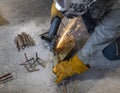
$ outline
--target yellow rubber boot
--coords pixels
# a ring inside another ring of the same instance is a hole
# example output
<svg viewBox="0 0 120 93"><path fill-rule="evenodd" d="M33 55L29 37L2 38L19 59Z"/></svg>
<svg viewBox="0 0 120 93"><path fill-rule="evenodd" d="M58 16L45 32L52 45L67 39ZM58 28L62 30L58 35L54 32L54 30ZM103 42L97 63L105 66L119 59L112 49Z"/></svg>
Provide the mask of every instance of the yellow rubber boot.
<svg viewBox="0 0 120 93"><path fill-rule="evenodd" d="M79 59L77 55L76 55L68 61L64 61L56 65L53 69L53 73L55 73L57 77L56 82L57 84L61 82L59 81L63 81L62 80L75 74L80 74L86 71L87 69L88 71L88 67Z"/></svg>

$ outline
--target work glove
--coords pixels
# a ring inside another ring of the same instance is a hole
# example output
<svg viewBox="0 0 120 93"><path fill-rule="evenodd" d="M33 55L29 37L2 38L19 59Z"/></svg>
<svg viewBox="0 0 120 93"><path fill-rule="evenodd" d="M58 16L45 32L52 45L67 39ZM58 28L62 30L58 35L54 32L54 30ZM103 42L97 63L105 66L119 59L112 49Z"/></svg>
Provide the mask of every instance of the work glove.
<svg viewBox="0 0 120 93"><path fill-rule="evenodd" d="M64 17L62 13L60 11L59 12L55 6L55 2L52 3L51 12L51 20L55 17L57 16L61 18L62 19Z"/></svg>
<svg viewBox="0 0 120 93"><path fill-rule="evenodd" d="M57 77L56 82L58 84L61 82L59 81L63 81L62 80L75 74L80 74L86 71L87 69L88 71L88 67L78 58L78 55L76 55L68 61L64 61L56 65L53 69L53 73L56 74Z"/></svg>

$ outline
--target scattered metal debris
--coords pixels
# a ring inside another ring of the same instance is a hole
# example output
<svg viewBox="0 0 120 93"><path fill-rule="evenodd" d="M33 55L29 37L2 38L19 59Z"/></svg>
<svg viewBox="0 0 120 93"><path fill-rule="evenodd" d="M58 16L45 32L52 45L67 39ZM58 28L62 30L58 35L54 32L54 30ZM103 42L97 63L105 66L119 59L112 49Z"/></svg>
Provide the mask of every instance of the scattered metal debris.
<svg viewBox="0 0 120 93"><path fill-rule="evenodd" d="M0 84L2 84L14 79L14 76L10 73L6 73L8 74L5 74L1 76L0 77Z"/></svg>
<svg viewBox="0 0 120 93"><path fill-rule="evenodd" d="M35 42L30 35L25 33L25 32L20 33L22 34L17 34L17 36L15 38L15 42L16 46L18 49L19 52L20 50L25 48L26 47L32 46L35 45Z"/></svg>
<svg viewBox="0 0 120 93"><path fill-rule="evenodd" d="M38 71L40 70L36 68L37 64L41 65L44 69L46 66L44 63L45 63L40 57L39 59L37 52L36 53L36 58L33 58L33 57L29 59L28 58L26 53L24 53L24 54L26 61L25 62L20 64L20 65L24 65L28 72L33 72Z"/></svg>

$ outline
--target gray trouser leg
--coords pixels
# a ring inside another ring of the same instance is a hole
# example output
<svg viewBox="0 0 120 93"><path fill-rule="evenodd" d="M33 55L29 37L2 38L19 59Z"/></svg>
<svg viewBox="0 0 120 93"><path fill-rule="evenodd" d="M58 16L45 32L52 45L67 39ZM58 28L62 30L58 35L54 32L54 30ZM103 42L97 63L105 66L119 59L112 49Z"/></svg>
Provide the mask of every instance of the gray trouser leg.
<svg viewBox="0 0 120 93"><path fill-rule="evenodd" d="M107 46L111 43L118 37L120 36L120 31L117 29L120 29L119 27L117 28L112 27L111 29L111 27L109 28L105 27L104 25L100 24L99 26L95 28L95 30L84 46L81 50L81 53L77 53L79 54L77 55L82 54L82 58L81 56L79 56L81 60L83 57L83 62L85 58L86 60L85 61L90 58L94 56L94 54L95 54L100 51L101 51Z"/></svg>
<svg viewBox="0 0 120 93"><path fill-rule="evenodd" d="M80 59L84 59L82 60L87 62L87 60L88 60L98 53L99 52L101 51L109 45L118 38L120 37L120 4L116 3L111 9L108 14L104 17L102 21L100 22L99 23L95 28L94 31L86 43L83 47L78 54Z"/></svg>

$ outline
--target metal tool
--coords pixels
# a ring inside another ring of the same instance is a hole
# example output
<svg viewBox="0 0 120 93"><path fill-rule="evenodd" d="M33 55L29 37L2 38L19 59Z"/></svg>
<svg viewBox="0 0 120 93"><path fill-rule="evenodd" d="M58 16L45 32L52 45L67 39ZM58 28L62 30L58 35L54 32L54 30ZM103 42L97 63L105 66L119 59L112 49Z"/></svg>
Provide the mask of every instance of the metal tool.
<svg viewBox="0 0 120 93"><path fill-rule="evenodd" d="M58 29L61 22L61 18L57 16L56 17L52 19L51 24L49 31L44 33L38 36L42 37L40 38L44 40L48 43L48 44L50 48L50 51L52 51L56 43L55 41L57 36Z"/></svg>
<svg viewBox="0 0 120 93"><path fill-rule="evenodd" d="M55 37L58 31L59 26L61 22L61 18L60 18L57 16L52 20L49 32L44 34L40 35L42 37L40 38L49 42L51 42Z"/></svg>

